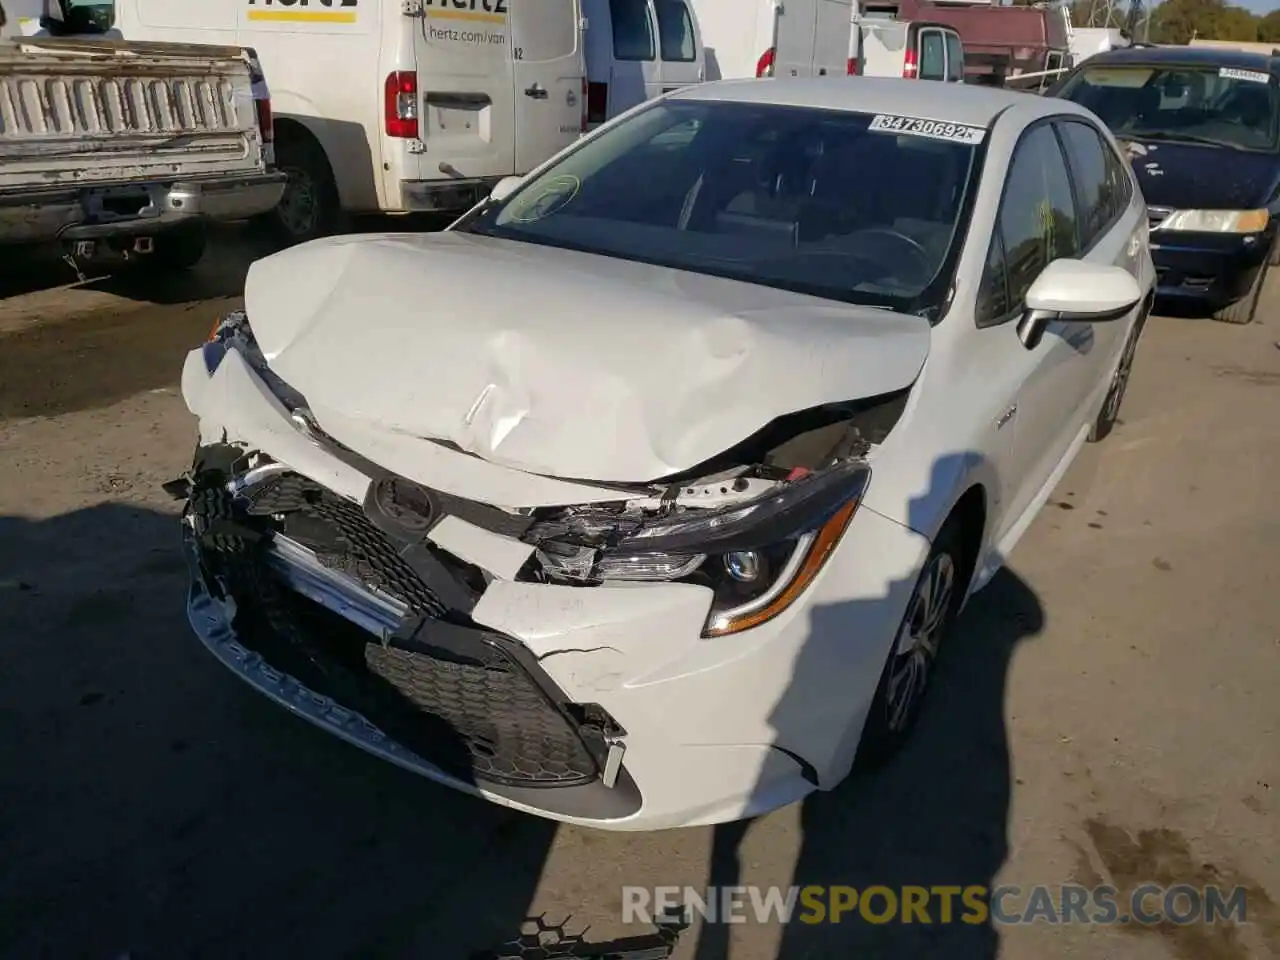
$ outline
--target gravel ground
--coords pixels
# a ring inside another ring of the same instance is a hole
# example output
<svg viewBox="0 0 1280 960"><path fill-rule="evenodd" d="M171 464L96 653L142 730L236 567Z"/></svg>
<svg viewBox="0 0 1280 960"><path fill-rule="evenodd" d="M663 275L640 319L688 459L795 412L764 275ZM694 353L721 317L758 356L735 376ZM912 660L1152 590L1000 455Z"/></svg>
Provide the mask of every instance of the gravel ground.
<svg viewBox="0 0 1280 960"><path fill-rule="evenodd" d="M1280 285L1269 290L1258 323L1246 328L1160 317L1149 321L1120 427L1105 444L1087 447L997 581L966 610L916 740L882 775L742 826L622 836L564 828L457 795L377 761L290 717L228 676L188 633L175 510L158 486L187 467L195 430L176 387L182 356L236 300L254 247L230 232L193 276L159 285L143 275L96 278L68 287L66 268L34 257L0 279L0 642L0 956L143 958L268 956L460 958L517 934L523 918L541 914L596 943L644 931L619 922L622 884L1062 884L1214 883L1247 887L1250 924L1243 927L872 925L694 927L682 936L673 956L700 960L837 957L1243 959L1280 955L1277 732L1280 701Z"/></svg>

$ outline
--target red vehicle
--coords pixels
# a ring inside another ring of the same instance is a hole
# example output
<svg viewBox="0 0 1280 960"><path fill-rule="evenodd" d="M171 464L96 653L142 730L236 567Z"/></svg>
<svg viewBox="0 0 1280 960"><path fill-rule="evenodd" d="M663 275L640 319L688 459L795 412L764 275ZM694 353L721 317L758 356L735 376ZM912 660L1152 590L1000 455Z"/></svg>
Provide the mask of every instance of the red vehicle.
<svg viewBox="0 0 1280 960"><path fill-rule="evenodd" d="M890 16L900 20L925 20L954 27L963 42L966 82L1003 86L1007 81L1022 75L1055 71L1070 65L1068 27L1065 12L1044 7L1020 7L971 4L938 3L927 0L884 0L862 5L862 16L867 19Z"/></svg>

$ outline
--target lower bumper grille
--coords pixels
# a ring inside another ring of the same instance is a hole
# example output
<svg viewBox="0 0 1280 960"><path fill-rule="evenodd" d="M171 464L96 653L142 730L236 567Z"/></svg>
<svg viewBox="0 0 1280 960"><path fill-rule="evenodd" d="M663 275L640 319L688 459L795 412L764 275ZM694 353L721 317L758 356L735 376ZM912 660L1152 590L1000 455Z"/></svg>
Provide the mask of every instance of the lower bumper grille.
<svg viewBox="0 0 1280 960"><path fill-rule="evenodd" d="M236 602L235 629L243 644L313 691L363 715L389 737L458 779L524 787L573 786L599 781L607 722L585 707L567 702L519 641L447 614L429 587L399 555L390 539L363 516L359 507L301 483L291 490L280 488L274 497L256 498L245 511L216 483L195 489L189 507L209 585L230 593ZM265 514L305 516L304 528L332 545L321 552L285 537ZM344 589L351 600L339 617L328 600Z"/></svg>

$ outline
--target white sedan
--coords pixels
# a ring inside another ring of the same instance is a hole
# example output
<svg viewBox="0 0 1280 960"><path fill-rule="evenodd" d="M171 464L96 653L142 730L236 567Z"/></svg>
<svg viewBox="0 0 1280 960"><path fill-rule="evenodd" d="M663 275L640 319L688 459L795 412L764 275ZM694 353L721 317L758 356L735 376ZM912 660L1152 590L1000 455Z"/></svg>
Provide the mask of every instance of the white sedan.
<svg viewBox="0 0 1280 960"><path fill-rule="evenodd" d="M245 286L246 311L228 316L186 361L182 391L201 428L193 470L171 488L188 502L184 522L194 574L188 605L194 630L221 661L260 691L333 734L434 780L537 815L608 829L639 830L721 822L758 814L837 785L855 765L891 756L917 719L938 649L968 596L989 582L1085 441L1112 430L1154 286L1143 200L1116 142L1092 114L1070 102L969 86L844 79L731 81L690 87L632 110L489 199L441 234L344 236L295 247L254 264Z"/></svg>

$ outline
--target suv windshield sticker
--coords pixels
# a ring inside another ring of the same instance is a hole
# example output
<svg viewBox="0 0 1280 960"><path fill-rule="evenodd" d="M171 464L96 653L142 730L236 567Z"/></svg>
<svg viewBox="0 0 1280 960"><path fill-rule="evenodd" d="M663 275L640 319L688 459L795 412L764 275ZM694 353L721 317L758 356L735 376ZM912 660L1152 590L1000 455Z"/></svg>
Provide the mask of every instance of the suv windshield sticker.
<svg viewBox="0 0 1280 960"><path fill-rule="evenodd" d="M881 115L874 116L868 127L869 131L916 136L973 145L981 143L985 135L985 129L977 126L895 115Z"/></svg>
<svg viewBox="0 0 1280 960"><path fill-rule="evenodd" d="M1221 67L1218 72L1219 76L1223 78L1239 80L1265 84L1269 83L1270 77L1269 73L1226 67Z"/></svg>

